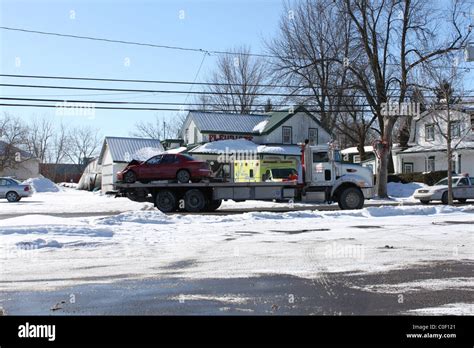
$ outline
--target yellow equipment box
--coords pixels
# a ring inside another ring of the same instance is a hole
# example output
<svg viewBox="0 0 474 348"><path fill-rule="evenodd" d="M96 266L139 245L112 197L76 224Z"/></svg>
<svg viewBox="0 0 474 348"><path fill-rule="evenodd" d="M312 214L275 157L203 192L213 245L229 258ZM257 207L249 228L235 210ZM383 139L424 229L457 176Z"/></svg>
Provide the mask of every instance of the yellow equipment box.
<svg viewBox="0 0 474 348"><path fill-rule="evenodd" d="M297 160L293 159L277 159L273 160L267 159L269 160L237 160L233 162L234 170L234 182L278 182L292 180L296 180L297 176Z"/></svg>

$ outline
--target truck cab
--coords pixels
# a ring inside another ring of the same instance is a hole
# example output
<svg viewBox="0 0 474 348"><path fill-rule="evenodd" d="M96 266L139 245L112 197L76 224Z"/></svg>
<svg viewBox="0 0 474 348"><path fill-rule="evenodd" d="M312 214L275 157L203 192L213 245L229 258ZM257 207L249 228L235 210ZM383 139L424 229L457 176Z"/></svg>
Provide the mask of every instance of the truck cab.
<svg viewBox="0 0 474 348"><path fill-rule="evenodd" d="M374 192L373 176L372 171L359 165L343 163L341 155L339 150L329 145L323 146L303 146L303 173L305 188L302 192L302 200L308 202L328 202L337 201L342 209L360 209L363 205L365 199L373 198Z"/></svg>

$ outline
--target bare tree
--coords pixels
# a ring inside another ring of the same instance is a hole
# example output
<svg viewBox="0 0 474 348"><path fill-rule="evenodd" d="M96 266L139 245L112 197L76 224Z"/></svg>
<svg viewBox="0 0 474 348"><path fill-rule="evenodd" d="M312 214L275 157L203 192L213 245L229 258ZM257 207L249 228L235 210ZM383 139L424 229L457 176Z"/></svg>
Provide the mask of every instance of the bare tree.
<svg viewBox="0 0 474 348"><path fill-rule="evenodd" d="M180 118L177 118L177 122L169 121L156 115L152 121L140 121L135 124L135 129L130 133L132 136L139 137L155 139L161 140L176 137L179 131L180 125L182 121Z"/></svg>
<svg viewBox="0 0 474 348"><path fill-rule="evenodd" d="M355 42L364 56L363 60L351 61L348 67L357 80L357 87L364 95L378 121L381 132L381 140L387 145L387 150L381 153L378 169L377 194L381 197L387 197L387 177L389 168L393 131L398 115L383 115L383 106L392 97L402 104L406 101L414 72L424 63L434 61L451 52L462 49L468 40L470 32L461 13L466 12L466 1L453 0L450 8L444 8L443 4L425 0L395 0L391 1L379 0L338 0L342 11L347 14L356 31Z"/></svg>
<svg viewBox="0 0 474 348"><path fill-rule="evenodd" d="M243 46L231 50L231 53L219 56L217 61L216 68L208 82L213 84L206 87L205 91L209 93L201 101L205 100L205 105L208 109L240 113L249 113L255 111L255 106L260 99L259 94L265 90L261 85L265 83L265 64L261 59L250 55L250 48Z"/></svg>
<svg viewBox="0 0 474 348"><path fill-rule="evenodd" d="M7 169L15 169L23 162L29 159L22 156L20 151L26 148L28 134L28 130L21 119L5 112L0 119L0 139L2 142L0 145L0 172L1 172Z"/></svg>
<svg viewBox="0 0 474 348"><path fill-rule="evenodd" d="M346 110L347 104L354 105L353 101L347 94L351 85L350 71L340 64L337 58L348 57L350 52L354 57L357 51L351 47L352 30L350 21L346 20L336 3L332 0L303 0L299 2L286 4L285 11L280 20L279 36L267 44L271 54L276 57L272 62L273 81L292 86L287 89L290 95L285 101L308 106L314 106L319 110L320 120L328 129L332 129L336 121L337 113Z"/></svg>
<svg viewBox="0 0 474 348"><path fill-rule="evenodd" d="M83 126L81 127L75 127L73 131L70 132L70 143L68 144L68 148L66 152L67 156L71 162L78 165L82 165L87 164L86 161L92 157L96 156L101 143L101 139L99 136L98 130L88 126Z"/></svg>
<svg viewBox="0 0 474 348"><path fill-rule="evenodd" d="M36 118L32 119L29 125L28 130L28 137L27 141L28 151L41 161L41 163L45 163L47 161L49 153L52 140L54 136L55 129L52 120L46 117Z"/></svg>

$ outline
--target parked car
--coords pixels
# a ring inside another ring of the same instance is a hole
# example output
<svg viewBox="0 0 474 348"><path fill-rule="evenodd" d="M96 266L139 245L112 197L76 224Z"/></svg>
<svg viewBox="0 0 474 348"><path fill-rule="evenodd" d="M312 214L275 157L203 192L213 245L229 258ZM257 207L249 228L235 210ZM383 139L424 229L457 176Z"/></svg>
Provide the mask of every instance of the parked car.
<svg viewBox="0 0 474 348"><path fill-rule="evenodd" d="M431 187L416 190L414 196L415 199L419 199L421 203L426 204L433 200L440 200L444 204L448 204L448 178L444 178ZM474 177L470 177L466 174L461 175L453 175L452 179L453 195L453 199L465 204L467 199L474 199Z"/></svg>
<svg viewBox="0 0 474 348"><path fill-rule="evenodd" d="M212 172L208 163L204 161L197 160L190 156L185 154L164 154L155 156L143 162L135 160L129 163L125 169L117 173L117 180L127 183L133 183L137 181L144 182L148 182L156 180L176 180L181 183L198 182L211 176Z"/></svg>
<svg viewBox="0 0 474 348"><path fill-rule="evenodd" d="M33 192L32 188L26 184L22 184L18 181L14 179L10 178L0 177L0 198L6 198L10 202L16 202L20 201L24 197L28 197L32 196Z"/></svg>

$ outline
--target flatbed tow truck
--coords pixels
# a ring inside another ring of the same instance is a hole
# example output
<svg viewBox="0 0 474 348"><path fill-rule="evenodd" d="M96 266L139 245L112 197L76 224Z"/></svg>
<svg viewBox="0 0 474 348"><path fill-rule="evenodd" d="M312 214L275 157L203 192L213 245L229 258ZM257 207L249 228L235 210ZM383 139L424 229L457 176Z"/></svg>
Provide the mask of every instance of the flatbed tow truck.
<svg viewBox="0 0 474 348"><path fill-rule="evenodd" d="M299 174L300 180L296 181L272 182L225 182L215 179L197 183L185 183L156 181L149 183L116 183L115 186L121 196L125 196L132 200L143 202L148 201L153 203L161 212L170 213L182 210L190 212L210 212L218 209L223 200L243 201L248 200L281 201L313 203L337 202L341 209L361 209L364 205L364 201L373 197L374 190L373 175L370 169L358 165L342 163L339 150L327 145L323 146L308 146L306 142L301 145L302 151L301 169Z"/></svg>

